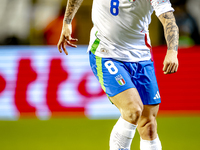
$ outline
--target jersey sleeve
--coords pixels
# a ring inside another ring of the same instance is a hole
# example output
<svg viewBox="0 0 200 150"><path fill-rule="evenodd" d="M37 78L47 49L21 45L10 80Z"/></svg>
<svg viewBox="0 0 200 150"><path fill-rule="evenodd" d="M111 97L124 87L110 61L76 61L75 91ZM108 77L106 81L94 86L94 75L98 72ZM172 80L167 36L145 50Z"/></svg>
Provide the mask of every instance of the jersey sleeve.
<svg viewBox="0 0 200 150"><path fill-rule="evenodd" d="M154 11L155 9L156 16L159 16L164 13L170 11L174 11L174 9L173 9L169 0L151 0L151 6L152 4Z"/></svg>

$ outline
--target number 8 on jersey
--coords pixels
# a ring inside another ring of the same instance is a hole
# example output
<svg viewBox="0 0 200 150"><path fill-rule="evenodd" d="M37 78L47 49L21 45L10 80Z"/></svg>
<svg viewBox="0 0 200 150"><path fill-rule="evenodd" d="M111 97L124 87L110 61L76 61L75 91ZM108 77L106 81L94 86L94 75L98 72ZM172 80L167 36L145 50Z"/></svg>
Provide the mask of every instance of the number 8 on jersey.
<svg viewBox="0 0 200 150"><path fill-rule="evenodd" d="M119 13L119 0L111 0L110 6L111 4L110 10L111 14L115 16L117 16Z"/></svg>

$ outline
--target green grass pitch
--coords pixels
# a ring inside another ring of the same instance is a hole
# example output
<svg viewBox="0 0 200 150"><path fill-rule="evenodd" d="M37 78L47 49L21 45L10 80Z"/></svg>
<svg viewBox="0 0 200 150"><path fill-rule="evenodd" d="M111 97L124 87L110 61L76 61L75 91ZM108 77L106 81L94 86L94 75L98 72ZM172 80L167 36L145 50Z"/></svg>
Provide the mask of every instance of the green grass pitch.
<svg viewBox="0 0 200 150"><path fill-rule="evenodd" d="M0 121L0 150L109 150L109 135L116 120L92 120L85 118L57 118L43 121L36 119L21 119L17 121ZM158 117L158 130L159 136L162 142L163 150L196 150L200 149L200 117ZM139 150L139 136L137 131L135 137L133 141L131 150Z"/></svg>

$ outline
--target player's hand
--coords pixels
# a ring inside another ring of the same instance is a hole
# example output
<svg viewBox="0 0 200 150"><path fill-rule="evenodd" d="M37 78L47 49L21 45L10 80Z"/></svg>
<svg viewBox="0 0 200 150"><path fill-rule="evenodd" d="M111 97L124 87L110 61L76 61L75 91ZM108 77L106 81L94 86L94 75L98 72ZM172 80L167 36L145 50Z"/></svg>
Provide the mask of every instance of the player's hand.
<svg viewBox="0 0 200 150"><path fill-rule="evenodd" d="M178 60L177 56L178 52L174 50L167 50L167 53L164 60L163 65L164 65L163 68L164 74L169 74L177 72L178 68Z"/></svg>
<svg viewBox="0 0 200 150"><path fill-rule="evenodd" d="M64 21L63 25L62 30L59 41L57 45L59 52L62 53L62 49L64 51L67 56L68 54L68 53L66 49L66 46L64 45L70 45L68 46L75 47L76 49L77 45L70 43L73 42L78 41L78 40L71 37L72 29L72 28L71 24L66 24Z"/></svg>

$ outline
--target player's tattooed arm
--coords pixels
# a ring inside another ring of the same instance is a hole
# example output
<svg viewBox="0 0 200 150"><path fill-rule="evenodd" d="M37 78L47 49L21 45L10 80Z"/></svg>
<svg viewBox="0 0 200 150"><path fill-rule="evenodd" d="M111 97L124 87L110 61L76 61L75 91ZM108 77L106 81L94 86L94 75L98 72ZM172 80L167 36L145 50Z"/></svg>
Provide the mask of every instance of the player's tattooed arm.
<svg viewBox="0 0 200 150"><path fill-rule="evenodd" d="M159 17L160 20L163 25L164 29L165 37L167 44L168 49L163 64L163 68L164 74L169 74L177 72L178 68L178 57L177 59L178 49L179 34L178 25L177 27L175 19L173 13L174 12L168 12L161 14Z"/></svg>
<svg viewBox="0 0 200 150"><path fill-rule="evenodd" d="M80 6L83 1L84 0L68 0L68 4L67 5L64 19L65 23L70 24L72 21L76 13Z"/></svg>
<svg viewBox="0 0 200 150"><path fill-rule="evenodd" d="M168 12L161 14L159 17L160 20L163 25L164 29L165 38L167 43L168 49L169 50L173 50L177 51L178 49L179 34L179 30L174 17L173 12Z"/></svg>
<svg viewBox="0 0 200 150"><path fill-rule="evenodd" d="M65 46L66 45L73 47L77 47L78 46L74 44L71 42L75 42L79 40L77 39L75 39L71 37L72 31L72 27L71 23L82 2L84 1L82 0L68 0L67 7L66 5L66 10L63 22L62 30L61 33L60 38L57 45L59 51L61 54L63 50L67 56L68 54L67 50Z"/></svg>

